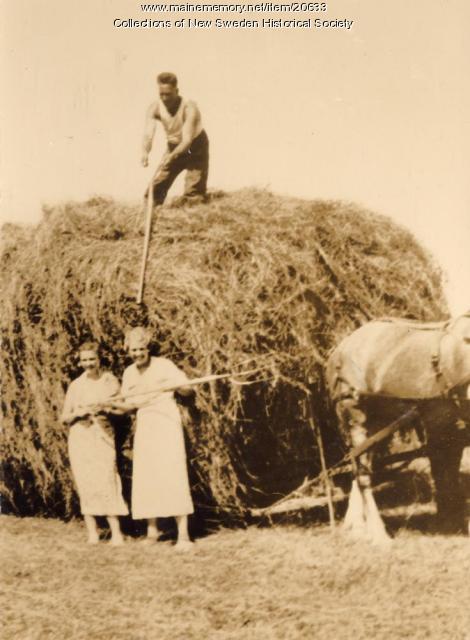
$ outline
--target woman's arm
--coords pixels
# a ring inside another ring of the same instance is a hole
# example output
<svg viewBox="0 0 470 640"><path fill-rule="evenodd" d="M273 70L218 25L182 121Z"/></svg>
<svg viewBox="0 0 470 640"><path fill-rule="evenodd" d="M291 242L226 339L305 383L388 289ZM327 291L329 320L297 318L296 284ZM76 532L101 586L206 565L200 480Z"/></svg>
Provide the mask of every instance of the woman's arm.
<svg viewBox="0 0 470 640"><path fill-rule="evenodd" d="M123 415L132 413L138 409L138 406L130 403L123 400L117 399L113 400L111 399L105 403L99 405L98 413L106 413L116 415Z"/></svg>
<svg viewBox="0 0 470 640"><path fill-rule="evenodd" d="M85 405L79 404L76 401L74 390L72 384L68 389L65 397L64 404L60 420L64 425L69 426L80 419L84 419L92 415L92 411L90 407Z"/></svg>
<svg viewBox="0 0 470 640"><path fill-rule="evenodd" d="M121 387L117 378L112 373L108 372L107 375L107 398L96 406L97 413L111 414L116 415L125 415L134 412L136 408L133 404L125 401L120 393ZM125 380L123 377L123 389L125 384Z"/></svg>
<svg viewBox="0 0 470 640"><path fill-rule="evenodd" d="M191 395L194 391L193 387L185 384L189 381L184 371L181 369L170 360L165 358L165 362L168 386L171 387L177 387L176 392L181 395L186 396Z"/></svg>

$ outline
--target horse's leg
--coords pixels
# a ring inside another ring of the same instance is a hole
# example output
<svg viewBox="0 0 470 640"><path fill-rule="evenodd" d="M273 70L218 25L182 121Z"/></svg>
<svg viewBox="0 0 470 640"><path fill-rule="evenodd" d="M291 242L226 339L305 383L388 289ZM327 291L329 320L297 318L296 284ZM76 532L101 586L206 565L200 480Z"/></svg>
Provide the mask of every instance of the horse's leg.
<svg viewBox="0 0 470 640"><path fill-rule="evenodd" d="M391 540L387 533L375 501L371 487L372 463L372 452L366 452L353 461L353 467L355 478L350 496L359 502L360 495L361 513L360 532L371 540L373 544L384 546L389 544ZM356 401L350 400L346 407L352 447L356 447L364 443L368 436L366 425L367 418L365 412L360 409Z"/></svg>
<svg viewBox="0 0 470 640"><path fill-rule="evenodd" d="M374 510L370 500L374 498L370 492L370 475L371 471L370 462L370 455L364 454L357 459L352 459L353 479L348 506L344 522L344 528L350 531L355 538L368 538L371 533L371 527ZM351 445L353 448L363 443L367 438L368 434L365 426L366 420L366 415L359 407L356 399L348 399L343 401L340 410L341 419L348 432ZM377 508L375 508L376 513L380 519Z"/></svg>
<svg viewBox="0 0 470 640"><path fill-rule="evenodd" d="M343 524L343 528L351 533L353 537L364 538L366 533L365 513L363 497L359 487L357 479L353 477L350 494L349 493L348 505Z"/></svg>
<svg viewBox="0 0 470 640"><path fill-rule="evenodd" d="M437 522L439 530L446 533L455 533L464 530L465 513L465 501L460 481L460 465L463 449L462 442L455 441L448 443L430 442L430 456L431 469L435 486L435 497L437 509Z"/></svg>
<svg viewBox="0 0 470 640"><path fill-rule="evenodd" d="M360 456L357 462L357 476L359 488L362 494L364 506L364 517L367 537L371 540L374 545L381 546L385 546L389 544L391 540L387 533L372 491L372 453L366 452ZM366 429L357 427L356 431L355 446L364 442L367 437Z"/></svg>
<svg viewBox="0 0 470 640"><path fill-rule="evenodd" d="M379 546L387 546L391 543L391 539L387 532L383 521L374 498L370 482L371 476L367 474L368 485L363 486L362 490L364 495L366 525L368 534L373 544Z"/></svg>
<svg viewBox="0 0 470 640"><path fill-rule="evenodd" d="M351 533L352 537L365 538L365 522L364 501L357 480L355 459L352 462L353 469L352 473L353 477L352 484L348 500L348 505L343 524L343 529ZM355 401L348 399L337 402L336 411L339 422L339 426L344 438L351 447L351 407Z"/></svg>

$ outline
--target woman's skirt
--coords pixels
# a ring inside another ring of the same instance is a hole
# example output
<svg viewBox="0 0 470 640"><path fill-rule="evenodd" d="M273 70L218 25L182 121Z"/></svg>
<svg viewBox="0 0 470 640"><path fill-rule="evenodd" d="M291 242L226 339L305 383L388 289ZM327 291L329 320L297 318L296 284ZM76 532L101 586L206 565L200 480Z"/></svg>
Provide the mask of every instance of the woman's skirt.
<svg viewBox="0 0 470 640"><path fill-rule="evenodd" d="M120 476L117 471L115 446L113 434L109 425L104 426L97 421L88 422L82 421L76 423L70 428L68 442L69 455L72 472L80 500L81 513L85 515L95 515L115 516L128 514L128 508L122 497L122 488Z"/></svg>

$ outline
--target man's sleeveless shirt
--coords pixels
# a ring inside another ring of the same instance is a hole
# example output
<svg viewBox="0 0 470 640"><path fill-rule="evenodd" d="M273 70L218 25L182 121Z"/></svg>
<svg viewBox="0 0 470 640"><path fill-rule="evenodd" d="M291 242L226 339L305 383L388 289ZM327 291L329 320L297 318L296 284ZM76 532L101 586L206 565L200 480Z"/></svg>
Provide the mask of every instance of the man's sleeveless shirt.
<svg viewBox="0 0 470 640"><path fill-rule="evenodd" d="M166 132L168 143L173 144L179 144L182 139L182 130L184 122L184 113L187 103L187 101L182 98L178 109L174 116L171 115L161 100L159 100L158 107L159 118ZM201 133L203 128L200 120L199 119L194 137L195 138Z"/></svg>

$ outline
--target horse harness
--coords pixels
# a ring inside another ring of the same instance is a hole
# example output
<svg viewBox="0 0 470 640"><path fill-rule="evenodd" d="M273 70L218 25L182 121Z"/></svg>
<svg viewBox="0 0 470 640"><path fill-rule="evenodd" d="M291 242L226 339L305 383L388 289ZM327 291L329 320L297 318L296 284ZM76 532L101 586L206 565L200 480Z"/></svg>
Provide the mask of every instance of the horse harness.
<svg viewBox="0 0 470 640"><path fill-rule="evenodd" d="M436 332L437 337L431 357L430 363L438 384L441 390L438 397L452 402L456 407L460 415L463 403L468 402L465 396L465 386L470 383L470 376L453 384L446 375L442 365L441 343L451 323L451 320L435 323L421 323L418 321L409 320L404 322L402 319L390 318L381 318L380 321L393 323L408 324L415 329L419 328L419 330ZM350 399L355 401L359 400L361 396L376 396L381 394L369 393L360 391L352 386L348 380L341 375L342 365L341 359L336 363L335 391L342 385L340 393L335 394L338 400ZM464 315L470 317L470 313Z"/></svg>
<svg viewBox="0 0 470 640"><path fill-rule="evenodd" d="M460 413L462 409L462 404L467 401L465 391L466 386L470 381L470 375L454 384L446 377L445 372L441 365L442 358L441 355L441 343L443 338L447 331L450 321L444 323L443 330L439 332L439 333L434 352L431 357L431 365L436 377L438 384L442 386L442 391L440 397L451 401L455 404Z"/></svg>

